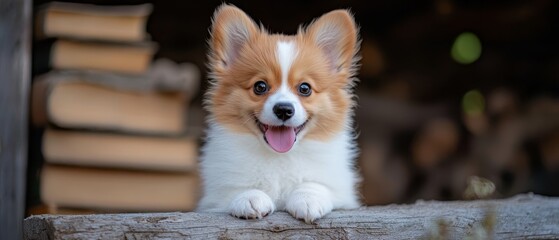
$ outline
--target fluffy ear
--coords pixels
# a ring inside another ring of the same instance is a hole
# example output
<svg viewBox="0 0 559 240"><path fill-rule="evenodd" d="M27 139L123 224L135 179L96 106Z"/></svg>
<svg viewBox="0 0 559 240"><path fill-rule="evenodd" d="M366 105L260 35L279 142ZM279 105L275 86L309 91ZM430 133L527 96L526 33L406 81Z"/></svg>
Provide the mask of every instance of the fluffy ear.
<svg viewBox="0 0 559 240"><path fill-rule="evenodd" d="M332 66L333 71L337 72L352 71L354 61L354 57L357 51L358 38L357 27L351 14L346 10L335 10L325 14L318 19L312 22L306 29L305 36L319 46L328 58Z"/></svg>
<svg viewBox="0 0 559 240"><path fill-rule="evenodd" d="M253 37L259 32L259 29L252 19L237 7L231 5L223 4L216 10L212 19L210 46L212 50L211 56L214 66L218 66L227 67L238 55L242 47Z"/></svg>

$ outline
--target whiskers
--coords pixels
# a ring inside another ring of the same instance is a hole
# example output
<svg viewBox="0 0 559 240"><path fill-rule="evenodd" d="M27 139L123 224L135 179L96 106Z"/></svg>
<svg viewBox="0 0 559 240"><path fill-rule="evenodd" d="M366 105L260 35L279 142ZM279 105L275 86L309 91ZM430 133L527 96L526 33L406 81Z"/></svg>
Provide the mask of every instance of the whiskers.
<svg viewBox="0 0 559 240"><path fill-rule="evenodd" d="M258 119L259 112L251 112L251 113L243 117L243 120L242 125L243 125L250 128L251 127L255 125L251 125Z"/></svg>

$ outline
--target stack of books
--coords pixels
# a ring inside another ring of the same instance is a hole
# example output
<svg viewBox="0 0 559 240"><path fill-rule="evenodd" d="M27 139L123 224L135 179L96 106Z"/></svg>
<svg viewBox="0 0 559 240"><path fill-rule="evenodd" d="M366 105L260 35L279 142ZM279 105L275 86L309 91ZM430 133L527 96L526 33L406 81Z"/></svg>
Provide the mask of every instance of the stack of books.
<svg viewBox="0 0 559 240"><path fill-rule="evenodd" d="M198 149L197 136L189 135L186 121L191 97L195 96L200 77L198 69L192 65L170 65L168 59L159 63L152 60L158 44L151 41L145 30L147 20L152 9L150 4L123 6L102 6L85 4L53 2L39 8L36 17L33 68L36 76L33 81L31 107L31 117L33 125L41 130L40 149L43 162L38 172L40 199L51 213L64 213L66 209L80 209L104 212L161 211L186 211L194 209L198 196L198 178L196 172Z"/></svg>

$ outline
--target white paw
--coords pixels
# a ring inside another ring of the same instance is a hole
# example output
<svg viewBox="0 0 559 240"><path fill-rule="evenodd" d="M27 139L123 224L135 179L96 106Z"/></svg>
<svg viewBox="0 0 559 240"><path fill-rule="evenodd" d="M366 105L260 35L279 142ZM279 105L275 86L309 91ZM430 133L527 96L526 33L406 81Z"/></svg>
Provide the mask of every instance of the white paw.
<svg viewBox="0 0 559 240"><path fill-rule="evenodd" d="M319 194L311 192L305 191L295 191L290 197L287 202L286 206L286 210L295 218L304 220L307 223L312 223L316 220L331 212L333 208L332 203L329 197L324 194Z"/></svg>
<svg viewBox="0 0 559 240"><path fill-rule="evenodd" d="M229 206L229 212L234 216L239 218L250 219L259 219L264 217L272 213L275 209L274 203L269 196L265 193L259 190L248 190L237 195L232 201Z"/></svg>

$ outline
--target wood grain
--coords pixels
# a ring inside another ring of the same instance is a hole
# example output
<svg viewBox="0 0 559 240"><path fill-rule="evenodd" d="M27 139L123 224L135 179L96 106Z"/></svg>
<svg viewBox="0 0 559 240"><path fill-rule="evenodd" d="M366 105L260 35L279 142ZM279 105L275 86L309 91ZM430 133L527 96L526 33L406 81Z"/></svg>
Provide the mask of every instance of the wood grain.
<svg viewBox="0 0 559 240"><path fill-rule="evenodd" d="M27 218L24 222L24 239L372 239L405 239L434 238L433 232L440 232L440 223L444 221L446 230L443 237L451 239L463 239L477 235L489 213L494 215L495 221L493 228L489 233L494 239L559 239L559 199L532 195L520 195L509 199L448 202L424 201L411 205L393 205L361 208L356 210L332 212L312 225L296 220L284 212L277 212L261 220L245 220L237 219L227 214L213 213L187 213L111 214L87 215L40 215Z"/></svg>
<svg viewBox="0 0 559 240"><path fill-rule="evenodd" d="M22 223L24 215L25 193L25 177L27 162L27 124L28 102L30 79L30 40L31 0L1 0L0 5L0 138L0 239L22 239Z"/></svg>

